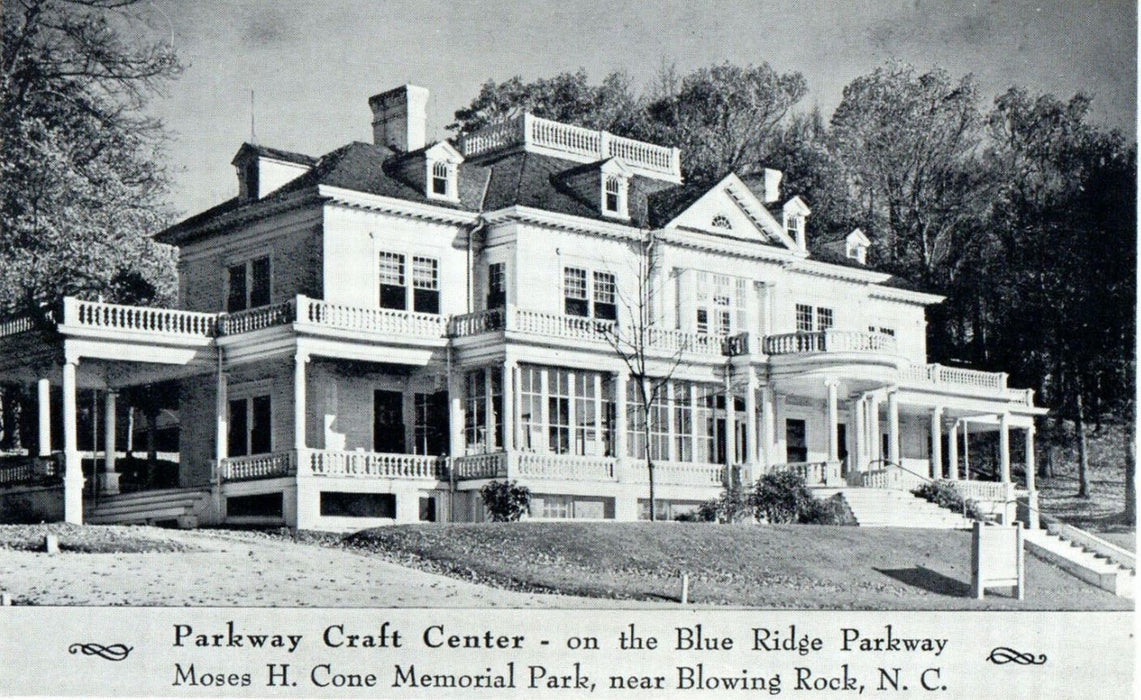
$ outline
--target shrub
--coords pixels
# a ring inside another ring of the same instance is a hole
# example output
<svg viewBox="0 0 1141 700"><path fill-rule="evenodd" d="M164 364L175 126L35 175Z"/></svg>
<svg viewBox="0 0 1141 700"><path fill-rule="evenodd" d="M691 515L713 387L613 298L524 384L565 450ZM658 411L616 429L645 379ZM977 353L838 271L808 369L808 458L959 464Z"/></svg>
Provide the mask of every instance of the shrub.
<svg viewBox="0 0 1141 700"><path fill-rule="evenodd" d="M480 488L480 495L486 508L495 522L517 522L524 513L530 513L531 493L529 487L518 485L514 480L505 482L493 481Z"/></svg>
<svg viewBox="0 0 1141 700"><path fill-rule="evenodd" d="M804 519L812 514L816 500L808 489L802 476L789 472L769 473L757 481L752 494L751 503L756 518L771 523L807 522Z"/></svg>
<svg viewBox="0 0 1141 700"><path fill-rule="evenodd" d="M738 522L751 519L752 515L751 495L734 485L723 491L718 498L704 502L692 513L683 514L676 519L692 522L710 522L727 523Z"/></svg>
<svg viewBox="0 0 1141 700"><path fill-rule="evenodd" d="M926 483L912 490L913 494L939 506L952 510L957 513L965 513L968 518L975 519L980 519L982 514L975 503L971 501L964 501L952 484L945 481L935 481Z"/></svg>
<svg viewBox="0 0 1141 700"><path fill-rule="evenodd" d="M855 517L841 495L837 494L827 499L821 499L813 498L806 511L800 516L799 522L809 524L834 525L845 525L849 526L858 524Z"/></svg>

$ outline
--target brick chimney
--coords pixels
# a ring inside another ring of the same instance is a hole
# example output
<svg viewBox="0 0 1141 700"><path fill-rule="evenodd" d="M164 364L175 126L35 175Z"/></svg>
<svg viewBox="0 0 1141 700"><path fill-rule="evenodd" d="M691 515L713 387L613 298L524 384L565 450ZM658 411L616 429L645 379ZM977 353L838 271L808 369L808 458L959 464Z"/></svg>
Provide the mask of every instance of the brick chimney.
<svg viewBox="0 0 1141 700"><path fill-rule="evenodd" d="M372 121L374 144L391 147L404 152L414 151L426 145L426 107L430 91L421 87L407 84L370 97L368 102L374 116Z"/></svg>

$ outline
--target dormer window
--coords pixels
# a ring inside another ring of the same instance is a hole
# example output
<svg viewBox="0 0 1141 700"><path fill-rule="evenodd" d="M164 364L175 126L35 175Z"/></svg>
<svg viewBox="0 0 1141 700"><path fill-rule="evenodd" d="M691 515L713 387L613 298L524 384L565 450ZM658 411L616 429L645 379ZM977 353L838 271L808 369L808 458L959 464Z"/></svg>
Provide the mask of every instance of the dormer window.
<svg viewBox="0 0 1141 700"><path fill-rule="evenodd" d="M785 203L782 207L785 233L788 238L802 251L806 251L807 247L806 236L806 219L812 212L798 195Z"/></svg>
<svg viewBox="0 0 1141 700"><path fill-rule="evenodd" d="M786 225L786 231L791 239L799 241L803 233L803 217L794 215L787 218Z"/></svg>
<svg viewBox="0 0 1141 700"><path fill-rule="evenodd" d="M453 200L457 198L456 191L456 167L444 161L429 161L429 180L428 196L432 198Z"/></svg>
<svg viewBox="0 0 1141 700"><path fill-rule="evenodd" d="M866 259L867 251L870 245L870 239L858 228L849 233L845 240L845 251L847 258L856 260L861 264L866 264Z"/></svg>
<svg viewBox="0 0 1141 700"><path fill-rule="evenodd" d="M603 180L603 215L619 218L627 218L627 179L614 175L606 175Z"/></svg>
<svg viewBox="0 0 1141 700"><path fill-rule="evenodd" d="M454 201L459 200L458 177L458 169L463 160L462 156L447 142L440 142L425 149L420 159L409 163L417 163L416 168L422 168L414 180L424 187L425 195L430 199Z"/></svg>

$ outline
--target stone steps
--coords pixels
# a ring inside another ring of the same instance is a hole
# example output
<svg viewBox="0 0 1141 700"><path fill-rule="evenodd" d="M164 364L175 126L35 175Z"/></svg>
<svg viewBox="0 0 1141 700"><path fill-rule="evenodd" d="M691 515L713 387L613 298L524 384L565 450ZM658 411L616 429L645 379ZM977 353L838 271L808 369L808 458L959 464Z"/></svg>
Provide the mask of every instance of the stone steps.
<svg viewBox="0 0 1141 700"><path fill-rule="evenodd" d="M1122 566L1103 555L1098 554L1059 536L1043 530L1027 530L1025 534L1025 542L1030 551L1041 558L1057 565L1064 570L1084 581L1121 597L1134 598L1135 573L1132 569Z"/></svg>
<svg viewBox="0 0 1141 700"><path fill-rule="evenodd" d="M859 526L866 527L900 527L946 529L968 529L972 522L962 516L906 492L888 489L856 488L845 488L838 490L851 510Z"/></svg>
<svg viewBox="0 0 1141 700"><path fill-rule="evenodd" d="M98 502L85 504L84 521L89 524L150 524L176 521L180 527L195 527L199 516L207 508L210 496L209 491L204 489L165 489L101 497Z"/></svg>

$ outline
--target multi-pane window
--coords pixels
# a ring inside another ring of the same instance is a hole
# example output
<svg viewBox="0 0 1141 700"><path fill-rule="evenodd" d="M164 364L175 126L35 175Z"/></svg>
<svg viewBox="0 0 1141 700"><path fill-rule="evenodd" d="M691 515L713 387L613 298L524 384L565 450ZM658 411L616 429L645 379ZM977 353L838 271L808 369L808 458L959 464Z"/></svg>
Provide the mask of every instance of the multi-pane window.
<svg viewBox="0 0 1141 700"><path fill-rule="evenodd" d="M596 398L595 375L591 373L576 372L574 376L575 442L575 453L582 455L604 455L603 446L598 436L597 421L599 408Z"/></svg>
<svg viewBox="0 0 1141 700"><path fill-rule="evenodd" d="M551 454L570 454L570 404L571 398L570 375L568 370L548 370L547 378L548 384L548 411L547 415L548 431L548 449Z"/></svg>
<svg viewBox="0 0 1141 700"><path fill-rule="evenodd" d="M228 445L228 455L232 457L272 452L271 400L269 395L229 400Z"/></svg>
<svg viewBox="0 0 1141 700"><path fill-rule="evenodd" d="M616 296L617 292L615 274L595 271L593 275L594 288L593 292L594 310L594 317L607 320L616 320L617 314Z"/></svg>
<svg viewBox="0 0 1141 700"><path fill-rule="evenodd" d="M404 265L405 255L381 251L379 255L378 262L379 284L379 303L381 308L400 309L406 309L406 298L407 294Z"/></svg>
<svg viewBox="0 0 1141 700"><path fill-rule="evenodd" d="M605 178L604 189L604 210L606 213L621 214L621 197L622 183L619 177L609 176Z"/></svg>
<svg viewBox="0 0 1141 700"><path fill-rule="evenodd" d="M894 337L896 333L894 328L887 327L883 327L869 326L868 328L869 332L878 333Z"/></svg>
<svg viewBox="0 0 1141 700"><path fill-rule="evenodd" d="M464 415L466 452L470 454L476 454L491 451L492 446L487 441L487 426L486 377L484 369L477 369L465 373L465 411Z"/></svg>
<svg viewBox="0 0 1141 700"><path fill-rule="evenodd" d="M825 331L834 327L834 310L829 307L814 307L808 304L799 304L795 305L796 325L797 332Z"/></svg>
<svg viewBox="0 0 1141 700"><path fill-rule="evenodd" d="M447 395L443 392L435 393L415 393L414 398L414 454L439 455L446 453L447 421Z"/></svg>
<svg viewBox="0 0 1141 700"><path fill-rule="evenodd" d="M720 461L722 452L718 442L717 422L724 419L723 390L713 385L673 381L668 394L664 386L652 403L649 445L651 458L657 460L672 459L685 462L714 463ZM636 383L632 380L628 385L627 407L628 457L644 459L646 453L645 420Z"/></svg>
<svg viewBox="0 0 1141 700"><path fill-rule="evenodd" d="M542 379L542 369L534 366L521 366L520 371L520 412L519 417L522 434L522 448L527 450L536 451L541 450L543 426L542 407L543 402Z"/></svg>
<svg viewBox="0 0 1141 700"><path fill-rule="evenodd" d="M631 379L627 384L627 413L626 417L627 429L627 443L628 457L644 459L646 448L645 423L645 413L636 379Z"/></svg>
<svg viewBox="0 0 1141 700"><path fill-rule="evenodd" d="M589 303L587 291L587 280L586 269L567 267L564 270L564 293L565 305L564 310L567 315L584 316L589 316Z"/></svg>
<svg viewBox="0 0 1141 700"><path fill-rule="evenodd" d="M414 256L412 262L413 310L417 312L439 314L439 290L438 261L433 258Z"/></svg>
<svg viewBox="0 0 1141 700"><path fill-rule="evenodd" d="M492 263L488 266L487 309L503 308L506 303L506 286L505 263L500 262L498 263Z"/></svg>
<svg viewBox="0 0 1141 700"><path fill-rule="evenodd" d="M796 328L797 332L811 332L814 328L814 308L810 305L800 304L796 304L795 312L796 314Z"/></svg>
<svg viewBox="0 0 1141 700"><path fill-rule="evenodd" d="M690 462L693 458L692 411L690 385L687 383L674 381L673 386L674 424L674 433L676 457L677 461Z"/></svg>
<svg viewBox="0 0 1141 700"><path fill-rule="evenodd" d="M693 418L695 426L694 462L712 463L717 461L716 420L716 411L717 397L720 392L710 385L698 384L693 386L694 402L694 414Z"/></svg>
<svg viewBox="0 0 1141 700"><path fill-rule="evenodd" d="M671 433L670 404L664 385L653 398L650 408L650 455L653 460L668 460L670 456L670 437Z"/></svg>
<svg viewBox="0 0 1141 700"><path fill-rule="evenodd" d="M572 513L573 497L565 495L552 495L543 495L542 502L541 518L570 518Z"/></svg>
<svg viewBox="0 0 1141 700"><path fill-rule="evenodd" d="M227 270L227 311L233 312L267 305L271 303L271 267L269 255L260 257L230 266Z"/></svg>
<svg viewBox="0 0 1141 700"><path fill-rule="evenodd" d="M817 330L824 331L833 327L833 311L831 308L821 307L817 307Z"/></svg>
<svg viewBox="0 0 1141 700"><path fill-rule="evenodd" d="M431 168L432 176L431 188L432 194L445 197L450 196L449 187L449 169L447 163L438 161L433 163Z"/></svg>
<svg viewBox="0 0 1141 700"><path fill-rule="evenodd" d="M802 463L807 461L807 446L806 421L802 419L791 419L786 419L786 461L790 463Z"/></svg>
<svg viewBox="0 0 1141 700"><path fill-rule="evenodd" d="M696 277L696 320L697 332L720 335L734 334L746 326L746 279L699 271Z"/></svg>

